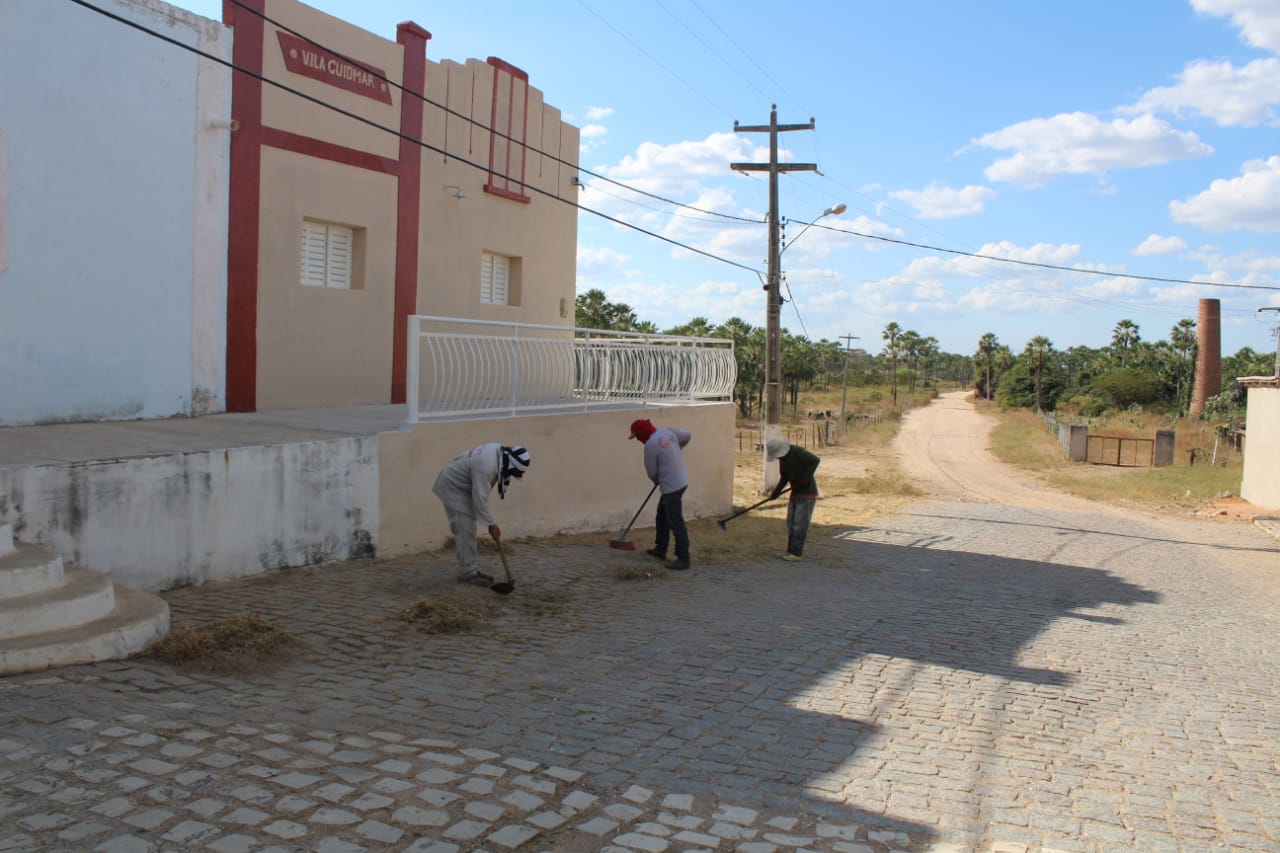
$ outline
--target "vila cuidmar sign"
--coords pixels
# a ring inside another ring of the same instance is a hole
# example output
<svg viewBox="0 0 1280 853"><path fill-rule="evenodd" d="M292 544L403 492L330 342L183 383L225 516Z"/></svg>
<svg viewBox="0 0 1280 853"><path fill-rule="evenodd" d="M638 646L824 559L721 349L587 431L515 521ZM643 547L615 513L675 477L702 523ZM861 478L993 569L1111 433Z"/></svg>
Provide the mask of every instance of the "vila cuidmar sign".
<svg viewBox="0 0 1280 853"><path fill-rule="evenodd" d="M302 75L387 104L392 104L389 84L385 81L386 75L381 69L353 61L319 47L301 38L279 30L278 37L286 67L290 72Z"/></svg>

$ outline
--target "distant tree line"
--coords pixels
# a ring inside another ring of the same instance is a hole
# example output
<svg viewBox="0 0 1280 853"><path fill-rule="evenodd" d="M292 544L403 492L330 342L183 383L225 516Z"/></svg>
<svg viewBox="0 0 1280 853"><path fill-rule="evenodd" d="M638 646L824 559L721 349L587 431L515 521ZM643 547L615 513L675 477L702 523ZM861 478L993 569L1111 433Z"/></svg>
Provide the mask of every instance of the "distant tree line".
<svg viewBox="0 0 1280 853"><path fill-rule="evenodd" d="M913 392L919 387L934 387L943 382L961 386L970 380L971 366L968 355L941 353L936 340L890 322L881 333L886 345L878 354L862 348L846 348L836 341L813 341L803 335L794 335L785 328L781 330L781 362L784 402L796 409L801 391L870 385L890 385L895 407L900 383ZM765 392L766 329L735 317L717 325L699 316L682 325L660 330L652 323L639 321L634 310L627 304L609 302L603 290L591 289L576 296L575 325L585 328L732 339L738 370L733 398L743 419L757 417L763 412Z"/></svg>
<svg viewBox="0 0 1280 853"><path fill-rule="evenodd" d="M1113 327L1110 345L1097 348L1079 346L1058 350L1046 336L1036 336L1016 355L992 333L983 334L972 357L973 383L979 395L1009 408L1021 407L1047 411L1064 410L1090 417L1112 410L1140 407L1177 416L1187 414L1194 391L1197 340L1195 320L1180 319L1170 330L1166 340L1144 341L1137 324L1125 318ZM1221 399L1205 407L1217 411L1243 406L1243 394L1234 379L1241 376L1273 374L1275 356L1244 347L1232 356L1221 358Z"/></svg>

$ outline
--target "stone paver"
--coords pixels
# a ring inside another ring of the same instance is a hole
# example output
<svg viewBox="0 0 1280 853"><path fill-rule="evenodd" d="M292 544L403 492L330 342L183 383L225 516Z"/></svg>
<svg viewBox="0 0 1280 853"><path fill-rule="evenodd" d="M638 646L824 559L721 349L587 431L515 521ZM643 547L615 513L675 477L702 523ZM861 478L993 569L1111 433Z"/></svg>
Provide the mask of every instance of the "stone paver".
<svg viewBox="0 0 1280 853"><path fill-rule="evenodd" d="M251 609L303 639L299 654L249 675L217 675L134 659L0 679L0 850L260 850L564 851L960 851L1280 850L1280 553L1273 538L1246 524L1221 541L1183 541L1168 528L1103 514L1055 513L974 503L921 502L863 529L815 528L806 563L709 566L643 581L617 581L611 568L640 557L582 541L511 543L518 592L503 599L475 589L498 609L492 626L468 635L425 635L396 617L410 603L453 586L449 554L334 565L167 593L175 625L196 624Z"/></svg>

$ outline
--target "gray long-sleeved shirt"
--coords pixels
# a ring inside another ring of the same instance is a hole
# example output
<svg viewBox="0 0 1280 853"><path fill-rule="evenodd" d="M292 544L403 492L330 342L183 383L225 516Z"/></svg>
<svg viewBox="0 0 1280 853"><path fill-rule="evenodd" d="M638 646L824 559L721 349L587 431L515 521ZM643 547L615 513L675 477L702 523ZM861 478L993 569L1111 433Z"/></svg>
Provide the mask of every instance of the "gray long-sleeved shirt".
<svg viewBox="0 0 1280 853"><path fill-rule="evenodd" d="M447 508L473 516L486 526L497 523L489 508L489 496L499 477L501 460L501 445L496 442L478 446L455 458L441 470L433 487L433 492Z"/></svg>
<svg viewBox="0 0 1280 853"><path fill-rule="evenodd" d="M644 444L644 464L650 480L658 485L662 494L668 494L688 486L688 477L681 449L691 441L691 433L684 429L664 427L656 430Z"/></svg>

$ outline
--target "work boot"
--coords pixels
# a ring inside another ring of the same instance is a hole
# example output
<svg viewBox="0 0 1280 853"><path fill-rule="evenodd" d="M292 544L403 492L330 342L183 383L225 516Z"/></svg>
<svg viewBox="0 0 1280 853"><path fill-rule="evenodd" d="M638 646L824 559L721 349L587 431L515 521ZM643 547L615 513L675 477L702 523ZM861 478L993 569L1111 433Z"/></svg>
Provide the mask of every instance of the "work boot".
<svg viewBox="0 0 1280 853"><path fill-rule="evenodd" d="M799 555L793 554L788 552L781 555L781 559L785 561L793 562L802 561L803 557Z"/></svg>
<svg viewBox="0 0 1280 853"><path fill-rule="evenodd" d="M665 564L665 569L681 571L690 569L690 562L686 559L681 559L677 558Z"/></svg>
<svg viewBox="0 0 1280 853"><path fill-rule="evenodd" d="M649 556L661 561L665 561L666 559L665 552L659 550L655 547L647 550L645 553Z"/></svg>
<svg viewBox="0 0 1280 853"><path fill-rule="evenodd" d="M486 587L490 587L494 582L494 578L487 574L477 571L464 575L460 575L457 579L457 583Z"/></svg>

